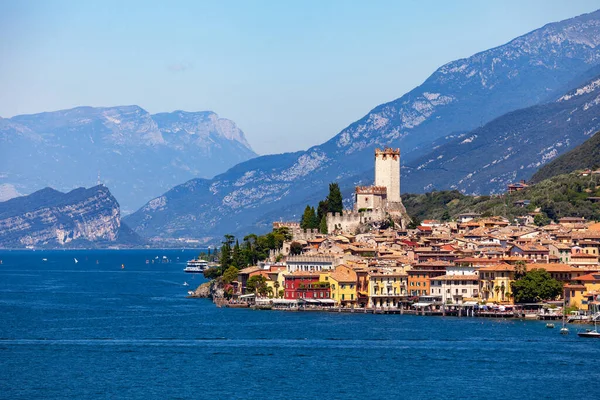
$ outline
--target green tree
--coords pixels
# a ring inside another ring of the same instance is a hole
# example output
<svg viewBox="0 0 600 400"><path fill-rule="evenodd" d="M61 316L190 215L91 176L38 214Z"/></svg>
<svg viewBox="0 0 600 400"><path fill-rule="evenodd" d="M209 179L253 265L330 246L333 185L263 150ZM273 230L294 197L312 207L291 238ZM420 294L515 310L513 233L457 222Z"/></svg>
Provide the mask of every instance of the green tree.
<svg viewBox="0 0 600 400"><path fill-rule="evenodd" d="M329 211L329 204L327 200L323 200L319 202L317 209L317 219L320 221L326 216Z"/></svg>
<svg viewBox="0 0 600 400"><path fill-rule="evenodd" d="M558 297L563 292L563 284L560 282L552 278L550 274L544 269L533 269L527 272L522 278L511 283L511 289L515 302L519 303L538 302L544 300L552 300Z"/></svg>
<svg viewBox="0 0 600 400"><path fill-rule="evenodd" d="M534 218L534 224L538 226L542 226L546 225L550 223L550 219L547 217L545 213L538 213L540 214L536 214Z"/></svg>
<svg viewBox="0 0 600 400"><path fill-rule="evenodd" d="M215 279L220 276L221 276L221 268L217 267L212 267L203 271L203 274L205 278L210 280Z"/></svg>
<svg viewBox="0 0 600 400"><path fill-rule="evenodd" d="M302 229L314 229L318 228L319 222L318 224L317 219L314 207L307 205L304 212L301 220L300 225Z"/></svg>
<svg viewBox="0 0 600 400"><path fill-rule="evenodd" d="M253 293L259 295L264 295L267 293L267 289L266 278L261 275L254 275L248 279L246 286L246 293Z"/></svg>
<svg viewBox="0 0 600 400"><path fill-rule="evenodd" d="M524 277L527 271L526 265L525 261L516 261L515 264L514 268L515 272L515 280L518 280Z"/></svg>
<svg viewBox="0 0 600 400"><path fill-rule="evenodd" d="M240 271L236 267L232 265L232 266L228 267L223 274L223 281L225 284L229 284L236 280L237 280L238 272Z"/></svg>
<svg viewBox="0 0 600 400"><path fill-rule="evenodd" d="M232 245L235 239L234 235L224 235L225 240L222 243L220 251L220 259L219 259L221 267L224 270L232 264Z"/></svg>
<svg viewBox="0 0 600 400"><path fill-rule="evenodd" d="M235 246L233 246L233 250L231 254L231 265L232 265L237 268L242 268L246 266L244 259L244 255L242 253L242 247L241 249L240 244L236 239L235 244Z"/></svg>
<svg viewBox="0 0 600 400"><path fill-rule="evenodd" d="M290 254L293 255L298 255L302 253L303 247L299 242L298 242L295 241L290 244Z"/></svg>
<svg viewBox="0 0 600 400"><path fill-rule="evenodd" d="M444 212L441 218L441 219L443 222L447 222L451 220L451 217L449 212L447 211L449 210L444 210Z"/></svg>
<svg viewBox="0 0 600 400"><path fill-rule="evenodd" d="M321 234L326 234L328 233L327 222L327 217L326 215L321 218L320 223L319 229Z"/></svg>
<svg viewBox="0 0 600 400"><path fill-rule="evenodd" d="M326 200L328 207L329 212L337 213L341 213L343 210L343 200L341 192L338 183L329 183L329 194Z"/></svg>

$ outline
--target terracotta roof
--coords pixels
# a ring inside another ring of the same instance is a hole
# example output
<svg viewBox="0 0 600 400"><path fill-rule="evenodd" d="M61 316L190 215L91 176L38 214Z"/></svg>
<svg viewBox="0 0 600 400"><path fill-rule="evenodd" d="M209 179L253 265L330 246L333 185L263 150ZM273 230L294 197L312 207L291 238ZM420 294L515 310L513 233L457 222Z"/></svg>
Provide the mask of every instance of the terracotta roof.
<svg viewBox="0 0 600 400"><path fill-rule="evenodd" d="M350 282L354 283L357 281L357 277L356 272L352 269L348 267L344 266L338 266L334 271L330 273L330 277L335 280L339 282Z"/></svg>
<svg viewBox="0 0 600 400"><path fill-rule="evenodd" d="M589 274L577 277L575 280L579 281L590 282L600 282L600 273L591 273Z"/></svg>
<svg viewBox="0 0 600 400"><path fill-rule="evenodd" d="M249 266L251 267L247 267L239 271L238 270L238 274L248 274L261 270L261 268L256 266Z"/></svg>
<svg viewBox="0 0 600 400"><path fill-rule="evenodd" d="M490 272L509 271L513 271L515 270L515 266L510 264L505 263L501 263L501 264L483 267L478 270L478 271L483 272Z"/></svg>
<svg viewBox="0 0 600 400"><path fill-rule="evenodd" d="M534 269L543 269L549 272L575 272L582 271L579 269L566 264L561 264L555 263L551 264L541 263L533 263L529 264L525 264L528 271Z"/></svg>
<svg viewBox="0 0 600 400"><path fill-rule="evenodd" d="M570 258L593 258L597 259L598 257L597 255L581 253L574 253L576 254L571 254Z"/></svg>

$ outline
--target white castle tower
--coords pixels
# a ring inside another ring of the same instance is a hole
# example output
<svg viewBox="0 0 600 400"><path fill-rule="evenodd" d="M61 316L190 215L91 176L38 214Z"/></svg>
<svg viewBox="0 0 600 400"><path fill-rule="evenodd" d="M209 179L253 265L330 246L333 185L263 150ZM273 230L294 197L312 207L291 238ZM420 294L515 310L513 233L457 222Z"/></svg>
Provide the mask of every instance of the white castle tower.
<svg viewBox="0 0 600 400"><path fill-rule="evenodd" d="M401 202L400 191L400 149L385 148L384 150L379 149L375 149L375 186L387 188L387 201L391 203L396 203Z"/></svg>

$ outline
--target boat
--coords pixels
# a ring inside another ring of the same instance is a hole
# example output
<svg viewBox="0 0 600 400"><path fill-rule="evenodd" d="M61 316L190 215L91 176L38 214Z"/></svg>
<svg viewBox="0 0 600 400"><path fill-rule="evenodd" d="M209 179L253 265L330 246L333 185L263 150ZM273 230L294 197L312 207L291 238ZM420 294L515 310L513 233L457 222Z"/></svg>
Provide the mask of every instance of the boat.
<svg viewBox="0 0 600 400"><path fill-rule="evenodd" d="M208 266L208 262L204 260L198 259L188 260L186 268L184 268L184 272L189 273L203 273L206 269L210 268Z"/></svg>
<svg viewBox="0 0 600 400"><path fill-rule="evenodd" d="M592 319L594 320L594 329L587 329L583 332L578 332L578 336L580 337L593 338L600 338L600 334L597 329L597 319L595 315Z"/></svg>
<svg viewBox="0 0 600 400"><path fill-rule="evenodd" d="M560 330L560 334L564 335L569 334L569 330L566 326L566 297L563 292L563 298L562 317L562 326Z"/></svg>
<svg viewBox="0 0 600 400"><path fill-rule="evenodd" d="M74 260L75 264L79 263L78 262L78 261L75 257Z"/></svg>
<svg viewBox="0 0 600 400"><path fill-rule="evenodd" d="M189 285L186 281L185 283L184 281L183 286L189 286Z"/></svg>
<svg viewBox="0 0 600 400"><path fill-rule="evenodd" d="M547 323L546 326L546 328L550 328L551 329L555 327L556 326L552 323Z"/></svg>

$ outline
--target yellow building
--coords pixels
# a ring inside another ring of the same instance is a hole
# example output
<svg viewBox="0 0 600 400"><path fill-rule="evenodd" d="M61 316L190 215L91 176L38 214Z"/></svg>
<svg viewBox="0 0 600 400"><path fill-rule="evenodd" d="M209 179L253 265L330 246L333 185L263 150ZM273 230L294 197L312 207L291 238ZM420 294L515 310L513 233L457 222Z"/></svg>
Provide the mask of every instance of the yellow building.
<svg viewBox="0 0 600 400"><path fill-rule="evenodd" d="M581 310L587 311L592 309L591 304L596 303L593 299L597 299L600 294L600 273L592 273L578 277L571 283L564 286L566 300L569 306L574 306Z"/></svg>
<svg viewBox="0 0 600 400"><path fill-rule="evenodd" d="M403 297L407 296L407 292L408 276L406 272L402 272L395 269L387 268L384 268L369 272L369 307L374 308L386 307L395 308L399 307Z"/></svg>
<svg viewBox="0 0 600 400"><path fill-rule="evenodd" d="M356 307L358 294L357 291L357 285L358 281L357 274L352 268L344 265L339 265L331 273L322 274L320 280L323 281L330 282L331 298L336 302L336 306L347 307Z"/></svg>
<svg viewBox="0 0 600 400"><path fill-rule="evenodd" d="M515 269L514 265L506 264L502 263L497 265L483 267L478 270L479 274L479 291L481 299L487 302L508 303L512 303L511 288L511 283L514 282L514 277Z"/></svg>

